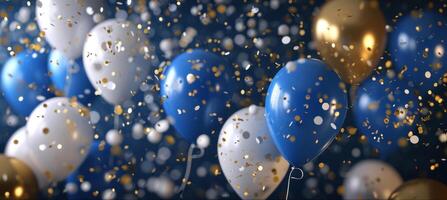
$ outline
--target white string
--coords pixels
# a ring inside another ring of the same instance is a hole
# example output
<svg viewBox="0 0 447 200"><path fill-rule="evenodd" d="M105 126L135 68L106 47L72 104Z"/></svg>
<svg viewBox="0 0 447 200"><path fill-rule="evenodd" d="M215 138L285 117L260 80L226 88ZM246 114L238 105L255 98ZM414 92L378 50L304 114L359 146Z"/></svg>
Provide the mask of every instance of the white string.
<svg viewBox="0 0 447 200"><path fill-rule="evenodd" d="M67 70L67 77L64 78L66 78L64 86L64 90L63 92L65 93L62 95L68 97L68 93L71 86L72 80L71 81L72 77L72 70L70 65L66 70Z"/></svg>
<svg viewBox="0 0 447 200"><path fill-rule="evenodd" d="M185 174L184 178L182 179L182 183L177 192L180 193L180 198L183 198L183 193L186 187L187 183L189 179L190 174L192 165L192 159L200 158L203 157L204 153L204 149L202 148L197 148L200 150L199 154L193 154L194 148L196 148L195 144L191 144L188 150L187 163Z"/></svg>
<svg viewBox="0 0 447 200"><path fill-rule="evenodd" d="M119 114L118 116L115 112L114 119L114 128L117 132L119 129Z"/></svg>
<svg viewBox="0 0 447 200"><path fill-rule="evenodd" d="M291 180L291 179L296 180L300 180L304 177L304 173L302 169L298 168L296 168L292 166L290 173L289 172L287 187L286 196L285 200L288 200L289 195L289 191ZM301 174L301 176L299 178L297 177L292 176L292 174L295 169L296 169L300 170Z"/></svg>

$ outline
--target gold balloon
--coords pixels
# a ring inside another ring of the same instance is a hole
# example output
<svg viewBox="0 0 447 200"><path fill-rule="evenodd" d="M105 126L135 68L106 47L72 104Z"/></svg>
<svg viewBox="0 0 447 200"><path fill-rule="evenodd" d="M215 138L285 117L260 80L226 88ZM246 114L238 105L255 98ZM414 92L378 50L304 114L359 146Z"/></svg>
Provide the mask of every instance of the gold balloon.
<svg viewBox="0 0 447 200"><path fill-rule="evenodd" d="M37 180L34 174L30 168L23 162L17 159L10 157L5 156L0 154L0 199L38 199L38 185Z"/></svg>
<svg viewBox="0 0 447 200"><path fill-rule="evenodd" d="M401 200L416 199L420 200L441 199L445 199L447 196L447 186L440 182L428 179L416 179L406 182L396 189L390 196L390 200Z"/></svg>
<svg viewBox="0 0 447 200"><path fill-rule="evenodd" d="M372 0L334 0L326 3L316 17L313 23L313 38L323 60L336 71L343 81L350 84L357 85L361 83L364 79L368 77L377 64L384 51L386 40L385 18L379 8L379 2Z"/></svg>

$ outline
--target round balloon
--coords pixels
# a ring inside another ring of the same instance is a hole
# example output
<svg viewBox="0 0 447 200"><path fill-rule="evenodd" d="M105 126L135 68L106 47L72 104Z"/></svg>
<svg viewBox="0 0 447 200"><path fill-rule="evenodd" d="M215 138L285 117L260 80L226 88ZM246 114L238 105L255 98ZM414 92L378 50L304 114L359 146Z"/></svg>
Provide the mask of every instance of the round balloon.
<svg viewBox="0 0 447 200"><path fill-rule="evenodd" d="M70 174L66 180L66 190L68 199L89 199L101 197L101 199L116 199L117 196L123 195L121 190L122 186L120 185L120 179L122 175L120 171L118 171L123 163L117 161L122 161L111 155L112 148L104 142L94 141L91 146L90 151L86 159L83 163L77 170ZM123 184L126 181L121 181Z"/></svg>
<svg viewBox="0 0 447 200"><path fill-rule="evenodd" d="M313 24L313 38L320 53L324 61L338 73L343 81L347 83L357 85L367 78L376 66L383 53L386 42L385 18L380 10L378 1L360 0L333 0L326 3L316 17Z"/></svg>
<svg viewBox="0 0 447 200"><path fill-rule="evenodd" d="M61 51L54 50L50 53L49 58L48 69L51 75L50 76L55 88L64 94L64 96L70 97L74 97L81 102L85 104L92 102L94 95L94 88L90 83L85 72L81 58L76 59L75 61L67 58Z"/></svg>
<svg viewBox="0 0 447 200"><path fill-rule="evenodd" d="M393 191L402 184L402 179L396 170L391 166L381 161L377 160L365 160L358 163L351 168L348 172L344 181L344 193L343 195L344 199L388 199Z"/></svg>
<svg viewBox="0 0 447 200"><path fill-rule="evenodd" d="M80 104L73 100L63 97L54 97L40 104L32 113L29 117L26 127L28 134L24 143L18 143L19 148L27 148L28 154L22 159L21 154L16 155L12 154L9 156L15 156L24 161L34 170L39 182L40 188L45 188L50 182L63 180L74 170L81 164L87 155L93 138L93 130L91 125L88 110Z"/></svg>
<svg viewBox="0 0 447 200"><path fill-rule="evenodd" d="M444 199L446 195L447 187L446 185L440 182L434 180L426 179L415 179L404 183L394 191L391 195L389 199L392 200L397 200L418 199Z"/></svg>
<svg viewBox="0 0 447 200"><path fill-rule="evenodd" d="M220 132L218 143L218 157L223 172L228 181L241 199L267 199L281 182L288 170L289 164L280 154L270 136L266 121L264 108L253 105L249 107L239 110L227 119Z"/></svg>
<svg viewBox="0 0 447 200"><path fill-rule="evenodd" d="M28 116L38 104L46 99L54 96L50 89L51 83L46 66L47 64L48 58L47 54L43 54L29 50L26 50L10 58L3 67L1 78L1 86L6 100L15 112L23 116Z"/></svg>
<svg viewBox="0 0 447 200"><path fill-rule="evenodd" d="M412 88L408 86L405 80L398 79L393 71L389 71L380 73L371 77L361 84L356 91L356 95L353 104L353 114L355 118L355 123L360 132L366 135L371 145L379 150L380 156L385 156L390 153L399 148L399 140L403 139L407 140L407 138L413 136L417 138L417 126L420 122L418 116L418 99L414 94Z"/></svg>
<svg viewBox="0 0 447 200"><path fill-rule="evenodd" d="M0 161L1 165L0 170L0 174L2 178L0 181L0 193L3 199L32 199L36 198L39 194L39 189L37 181L34 175L32 170L23 162L15 158L8 157L0 154Z"/></svg>
<svg viewBox="0 0 447 200"><path fill-rule="evenodd" d="M48 42L52 47L62 52L70 59L75 59L81 56L84 41L89 31L95 24L93 17L95 15L103 15L102 10L104 10L105 0L90 0L86 1L72 0L66 0L62 1L56 0L36 0L36 20L40 29Z"/></svg>
<svg viewBox="0 0 447 200"><path fill-rule="evenodd" d="M392 33L390 46L393 58L396 64L396 69L400 71L414 86L420 90L421 95L426 96L430 94L428 90L432 90L443 83L442 79L447 70L447 57L444 53L447 44L445 38L447 31L446 20L445 16L440 15L433 12L428 11L426 12L415 12L400 19L397 25Z"/></svg>
<svg viewBox="0 0 447 200"><path fill-rule="evenodd" d="M284 157L294 166L298 167L313 159L326 149L335 137L339 130L342 126L347 112L347 96L345 86L336 74L328 68L326 64L316 59L302 59L288 63L274 77L269 87L266 99L266 116L271 135L276 145Z"/></svg>
<svg viewBox="0 0 447 200"><path fill-rule="evenodd" d="M201 50L193 50L182 54L178 56L172 61L171 65L166 68L161 83L161 93L163 100L163 106L167 115L173 119L173 125L180 134L191 143L195 143L198 136L202 134L206 134L210 135L219 131L226 118L231 114L231 101L232 97L235 92L235 80L232 79L232 66L223 59L215 54Z"/></svg>
<svg viewBox="0 0 447 200"><path fill-rule="evenodd" d="M16 157L21 159L25 161L29 160L27 156L29 155L28 150L28 146L26 143L28 140L28 133L26 127L27 126L24 126L15 131L15 132L8 140L7 144L5 148L5 154L12 157Z"/></svg>
<svg viewBox="0 0 447 200"><path fill-rule="evenodd" d="M132 97L136 92L141 82L145 80L150 67L148 51L148 41L142 31L135 26L132 22L115 19L111 19L103 22L94 27L90 32L85 42L83 54L83 59L85 70L90 81L96 90L96 93L101 95L108 103L117 105Z"/></svg>

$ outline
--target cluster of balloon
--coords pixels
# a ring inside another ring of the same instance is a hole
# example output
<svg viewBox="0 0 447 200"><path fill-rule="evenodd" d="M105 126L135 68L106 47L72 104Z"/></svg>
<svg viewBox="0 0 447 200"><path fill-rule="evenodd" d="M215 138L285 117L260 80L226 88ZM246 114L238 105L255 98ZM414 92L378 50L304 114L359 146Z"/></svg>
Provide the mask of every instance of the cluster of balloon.
<svg viewBox="0 0 447 200"><path fill-rule="evenodd" d="M46 41L55 49L62 52L69 59L73 60L78 58L81 56L85 39L88 33L95 24L95 21L100 21L104 17L102 15L106 1L100 0L88 1L68 0L64 1L54 0L38 0L36 3L36 20L41 31L45 37Z"/></svg>
<svg viewBox="0 0 447 200"><path fill-rule="evenodd" d="M65 96L70 97L75 97L79 101L85 105L92 102L94 99L94 89L90 83L85 72L81 58L79 58L74 61L66 57L61 51L54 50L49 54L48 69L52 82L56 90L57 90Z"/></svg>
<svg viewBox="0 0 447 200"><path fill-rule="evenodd" d="M402 179L396 170L391 166L381 161L377 160L365 160L358 163L351 168L348 172L345 178L344 183L344 193L343 195L344 199L388 199L396 188L398 188L402 183Z"/></svg>
<svg viewBox="0 0 447 200"><path fill-rule="evenodd" d="M86 73L90 81L96 89L95 94L100 95L109 103L115 105L115 115L114 130L108 131L109 138L114 137L120 137L119 126L119 116L122 112L121 104L135 95L139 85L145 80L149 70L149 65L148 60L150 57L148 48L149 42L142 31L132 22L118 19L109 19L99 24L92 29L86 39L83 51L83 61Z"/></svg>
<svg viewBox="0 0 447 200"><path fill-rule="evenodd" d="M41 53L30 50L25 50L8 60L3 67L1 77L1 86L6 100L15 112L23 116L28 116L38 104L45 100L54 96L54 95L50 89L51 83L50 77L48 75L47 67L48 55L44 53Z"/></svg>
<svg viewBox="0 0 447 200"><path fill-rule="evenodd" d="M420 124L420 120L418 116L418 100L412 89L405 80L397 78L394 71L388 70L373 76L362 83L357 90L355 99L353 103L353 114L355 118L355 123L360 132L366 135L371 145L379 150L380 156L383 158L397 149L402 142L406 142L408 137L412 143L416 143L420 140L417 135L422 133L422 127L418 128Z"/></svg>
<svg viewBox="0 0 447 200"><path fill-rule="evenodd" d="M347 95L344 84L337 75L337 74L330 70L327 65L320 61L315 59L300 59L300 60L287 63L274 77L269 87L266 99L266 117L271 136L282 155L294 166L301 166L315 158L326 149L335 137L344 122L347 110Z"/></svg>
<svg viewBox="0 0 447 200"><path fill-rule="evenodd" d="M316 17L313 26L313 38L320 53L324 61L337 72L343 81L356 86L369 76L375 67L383 53L386 42L385 18L380 10L378 1L356 0L334 0L326 3L319 12Z"/></svg>
<svg viewBox="0 0 447 200"><path fill-rule="evenodd" d="M129 184L130 178L125 175L123 176L119 167L121 161L115 152L115 148L108 145L104 142L94 141L91 146L88 156L80 167L68 176L65 187L68 199L88 199L101 197L103 199L115 199L123 194L121 190L120 184Z"/></svg>
<svg viewBox="0 0 447 200"><path fill-rule="evenodd" d="M42 34L50 45L54 49L50 55L48 67L55 89L58 96L76 97L81 102L85 104L90 103L94 95L93 87L89 83L83 68L81 55L83 46L88 33L96 23L103 20L105 1L101 0L89 1L82 1L70 0L62 2L55 0L50 0L46 1L40 0L36 2L36 19Z"/></svg>
<svg viewBox="0 0 447 200"><path fill-rule="evenodd" d="M447 27L445 23L445 17L431 11L421 12L415 12L399 20L397 25L392 33L390 46L392 53L393 59L397 65L396 69L419 90L421 96L426 97L436 91L441 85L446 83L445 75L447 71L447 67L443 66L447 63L447 56L444 55L445 47L445 35L447 35Z"/></svg>
<svg viewBox="0 0 447 200"><path fill-rule="evenodd" d="M80 104L75 101L71 101L67 98L63 97L56 97L45 101L36 107L29 117L26 127L18 130L9 140L5 150L6 155L18 158L32 168L37 178L40 188L46 188L50 183L60 181L64 179L84 161L89 151L90 145L93 139L93 130L89 122L90 119L88 110Z"/></svg>
<svg viewBox="0 0 447 200"><path fill-rule="evenodd" d="M396 200L417 199L445 199L445 193L447 190L447 186L440 182L434 180L419 178L421 179L416 179L408 181L404 183L395 190L390 196L389 200Z"/></svg>
<svg viewBox="0 0 447 200"><path fill-rule="evenodd" d="M265 116L265 108L252 105L250 107L241 109L228 118L221 130L218 141L218 156L221 167L226 178L241 199L267 199L270 195L282 181L286 173L289 166L288 162L283 158L277 149L269 133Z"/></svg>
<svg viewBox="0 0 447 200"><path fill-rule="evenodd" d="M202 50L193 50L177 56L165 70L161 80L161 95L163 99L163 106L167 115L172 119L174 128L187 140L191 143L190 149L188 153L188 157L187 172L182 183L187 183L189 167L191 163L193 149L196 147L196 141L202 155L204 147L208 146L210 140L209 135L213 135L220 130L215 127L221 127L225 120L231 113L232 108L231 105L232 95L236 92L235 80L232 80L232 66L222 58L212 53ZM198 145L204 141L206 145ZM180 188L180 192L184 189L184 185Z"/></svg>
<svg viewBox="0 0 447 200"><path fill-rule="evenodd" d="M0 193L3 198L7 199L32 199L38 197L38 184L35 176L32 170L23 162L15 158L10 157L0 154L0 164L1 162L0 173L2 177L0 181Z"/></svg>

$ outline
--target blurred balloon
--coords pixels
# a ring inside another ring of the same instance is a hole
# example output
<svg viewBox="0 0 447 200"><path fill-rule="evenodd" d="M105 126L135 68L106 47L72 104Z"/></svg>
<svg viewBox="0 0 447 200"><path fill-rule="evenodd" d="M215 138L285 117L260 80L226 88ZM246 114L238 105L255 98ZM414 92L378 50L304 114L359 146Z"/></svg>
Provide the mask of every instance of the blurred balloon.
<svg viewBox="0 0 447 200"><path fill-rule="evenodd" d="M110 129L106 134L106 142L110 145L114 146L119 145L123 142L123 137L122 135L118 130L114 129Z"/></svg>
<svg viewBox="0 0 447 200"><path fill-rule="evenodd" d="M26 126L24 126L15 131L13 135L9 138L7 144L5 148L5 154L9 156L20 158L24 160L27 160L27 156L29 155L26 143L27 141L28 133L26 129Z"/></svg>
<svg viewBox="0 0 447 200"><path fill-rule="evenodd" d="M50 85L52 84L48 75L47 66L48 57L47 54L43 54L29 50L26 50L10 58L3 67L1 81L1 85L5 98L14 111L23 116L28 116L38 104L46 99L54 96L51 92Z"/></svg>
<svg viewBox="0 0 447 200"><path fill-rule="evenodd" d="M391 195L389 199L392 200L397 200L418 199L445 199L446 195L447 187L446 185L440 182L434 180L426 179L416 179L408 181L404 183L395 190Z"/></svg>
<svg viewBox="0 0 447 200"><path fill-rule="evenodd" d="M93 130L89 122L89 114L87 109L75 101L71 101L64 97L54 97L42 103L33 111L28 120L26 127L28 133L24 142L17 143L19 151L9 151L7 155L16 157L27 163L33 169L38 180L40 188L44 188L51 182L59 181L64 179L83 162L88 153L93 136ZM26 154L20 153L22 151L28 152Z"/></svg>
<svg viewBox="0 0 447 200"><path fill-rule="evenodd" d="M344 199L388 199L393 191L402 184L402 179L396 170L391 166L381 161L377 160L363 160L352 167L347 174L344 183L344 193L343 195Z"/></svg>
<svg viewBox="0 0 447 200"><path fill-rule="evenodd" d="M1 179L0 182L0 193L3 199L18 199L16 200L25 199L36 199L39 193L39 189L36 178L33 173L31 169L23 162L15 158L8 157L0 154L0 161L1 165L0 170Z"/></svg>
<svg viewBox="0 0 447 200"><path fill-rule="evenodd" d="M108 103L116 105L120 104L133 96L138 88L141 82L145 80L150 67L148 51L148 41L142 31L138 29L132 22L113 19L110 19L99 24L91 30L85 42L83 54L83 59L85 70L90 81L96 89L96 93L101 95Z"/></svg>
<svg viewBox="0 0 447 200"><path fill-rule="evenodd" d="M347 96L344 85L336 74L328 68L326 64L316 59L302 59L288 63L274 77L269 87L266 99L266 116L271 135L276 145L282 154L292 165L297 167L303 165L309 161L316 157L326 149L335 137L339 130L342 126L347 112Z"/></svg>
<svg viewBox="0 0 447 200"><path fill-rule="evenodd" d="M218 155L220 164L224 174L230 184L241 199L267 199L281 182L287 172L289 166L288 162L284 159L278 151L270 136L264 114L265 112L263 107L252 106L242 109L230 116L223 126L219 136L218 145Z"/></svg>
<svg viewBox="0 0 447 200"><path fill-rule="evenodd" d="M422 96L426 96L431 94L427 91L432 90L446 81L441 80L447 71L447 58L444 54L446 46L445 36L447 35L446 17L435 13L428 11L426 12L415 12L400 19L392 34L390 46L393 58L396 63L396 69L416 87L420 90Z"/></svg>
<svg viewBox="0 0 447 200"><path fill-rule="evenodd" d="M366 135L371 145L378 149L381 156L385 156L395 150L399 147L399 140L407 141L406 139L411 136L417 137L418 131L417 126L420 122L418 116L418 99L414 94L412 88L406 85L406 81L398 79L392 70L385 71L373 76L362 83L356 91L355 99L353 103L353 114L355 118L355 124L362 134Z"/></svg>
<svg viewBox="0 0 447 200"><path fill-rule="evenodd" d="M94 95L94 88L90 83L85 72L82 62L82 58L79 58L74 61L69 59L65 57L63 53L59 51L53 50L49 56L48 70L52 74L50 76L55 88L60 91L63 92L64 96L71 97L75 97L79 101L86 104L92 102Z"/></svg>
<svg viewBox="0 0 447 200"><path fill-rule="evenodd" d="M164 76L161 82L161 94L164 99L163 105L167 115L173 119L173 125L180 134L191 143L195 143L198 136L202 134L211 134L220 130L221 125L224 121L231 113L231 106L230 102L235 91L235 80L232 80L232 66L220 57L212 53L201 50L195 50L181 54L173 60L172 64L165 69Z"/></svg>
<svg viewBox="0 0 447 200"><path fill-rule="evenodd" d="M386 41L385 18L380 10L378 1L356 0L334 0L326 3L316 17L313 26L313 39L315 40L317 49L319 50L324 61L337 72L343 81L350 84L357 85L361 83L364 79L368 77L377 64L379 59L382 55L385 47Z"/></svg>
<svg viewBox="0 0 447 200"><path fill-rule="evenodd" d="M45 37L45 38L52 47L62 52L70 59L75 59L81 56L82 52L83 44L88 32L95 24L93 18L94 14L102 14L102 10L104 10L105 0L90 0L86 1L72 0L66 0L62 1L56 0L36 0L36 20L42 33Z"/></svg>
<svg viewBox="0 0 447 200"><path fill-rule="evenodd" d="M118 197L123 195L122 187L120 184L120 179L122 175L119 167L122 160L111 154L112 148L104 142L94 141L91 146L90 151L86 159L83 163L77 170L70 174L66 180L67 199L89 199L103 197L100 199L115 199Z"/></svg>

